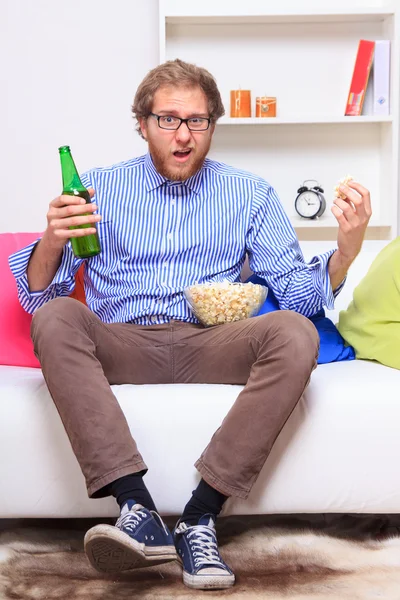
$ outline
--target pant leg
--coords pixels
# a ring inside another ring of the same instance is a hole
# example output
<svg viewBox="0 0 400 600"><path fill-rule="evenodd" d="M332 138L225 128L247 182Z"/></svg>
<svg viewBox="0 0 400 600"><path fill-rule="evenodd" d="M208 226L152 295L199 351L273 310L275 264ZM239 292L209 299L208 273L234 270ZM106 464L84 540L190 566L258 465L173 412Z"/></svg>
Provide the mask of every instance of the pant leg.
<svg viewBox="0 0 400 600"><path fill-rule="evenodd" d="M319 337L314 325L306 318L292 311L278 311L242 321L206 329L184 326L179 327L174 335L174 381L184 383L216 383L245 384L235 403L195 465L204 479L223 494L246 498L268 456L277 437L302 395L309 381L312 371L316 367L319 347Z"/></svg>
<svg viewBox="0 0 400 600"><path fill-rule="evenodd" d="M45 380L70 440L74 452L85 477L89 496L96 497L103 495L101 488L127 474L145 470L146 466L131 435L126 419L111 389L109 384L169 382L171 378L169 356L170 325L163 325L146 327L129 324L105 324L83 304L70 298L57 298L37 310L33 318L31 332L36 354L40 360Z"/></svg>

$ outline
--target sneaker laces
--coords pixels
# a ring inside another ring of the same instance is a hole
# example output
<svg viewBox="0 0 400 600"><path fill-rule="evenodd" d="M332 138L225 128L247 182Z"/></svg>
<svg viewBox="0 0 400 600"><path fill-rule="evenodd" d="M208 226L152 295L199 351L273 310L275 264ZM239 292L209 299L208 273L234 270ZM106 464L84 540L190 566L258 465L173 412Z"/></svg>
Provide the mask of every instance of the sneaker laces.
<svg viewBox="0 0 400 600"><path fill-rule="evenodd" d="M225 565L222 560L219 553L216 536L214 529L206 525L198 525L187 527L185 523L181 523L181 526L177 530L177 534L186 531L186 535L194 561L195 567L216 566L225 569Z"/></svg>
<svg viewBox="0 0 400 600"><path fill-rule="evenodd" d="M125 505L122 510L120 516L117 521L115 525L118 529L123 529L133 533L135 529L142 521L148 517L148 514L142 510L140 510L144 508L140 505L135 505L130 509Z"/></svg>

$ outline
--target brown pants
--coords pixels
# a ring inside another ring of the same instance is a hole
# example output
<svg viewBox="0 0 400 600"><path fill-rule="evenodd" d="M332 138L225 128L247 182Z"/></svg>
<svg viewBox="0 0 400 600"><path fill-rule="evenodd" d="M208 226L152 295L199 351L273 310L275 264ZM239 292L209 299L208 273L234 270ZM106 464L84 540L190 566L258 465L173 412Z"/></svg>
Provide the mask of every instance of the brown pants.
<svg viewBox="0 0 400 600"><path fill-rule="evenodd" d="M308 319L292 311L279 311L245 320L210 328L176 321L161 325L105 324L80 301L58 297L35 312L31 331L36 353L41 363L44 376L86 480L89 497L104 496L103 487L120 477L146 468L121 409L109 384L211 383L246 385L195 465L206 482L227 496L247 497L279 433L305 390L317 361L319 340L315 327Z"/></svg>

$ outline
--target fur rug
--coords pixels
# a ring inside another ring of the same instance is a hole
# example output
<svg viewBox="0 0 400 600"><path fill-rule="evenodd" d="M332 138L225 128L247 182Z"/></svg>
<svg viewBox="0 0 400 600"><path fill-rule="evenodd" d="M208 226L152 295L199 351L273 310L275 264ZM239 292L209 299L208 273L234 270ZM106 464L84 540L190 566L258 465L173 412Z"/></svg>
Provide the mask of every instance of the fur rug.
<svg viewBox="0 0 400 600"><path fill-rule="evenodd" d="M228 598L248 600L365 600L369 599L400 600L400 538L397 528L391 528L382 516L366 521L360 518L340 516L335 523L331 515L319 516L322 523L318 525L300 519L290 518L284 522L276 518L232 517L218 521L218 534L222 555L236 573L237 583L231 590L208 592L190 590L183 585L178 562L129 572L115 577L103 576L92 569L83 552L83 532L95 523L84 521L44 521L1 525L0 534L0 600L201 600L215 598Z"/></svg>

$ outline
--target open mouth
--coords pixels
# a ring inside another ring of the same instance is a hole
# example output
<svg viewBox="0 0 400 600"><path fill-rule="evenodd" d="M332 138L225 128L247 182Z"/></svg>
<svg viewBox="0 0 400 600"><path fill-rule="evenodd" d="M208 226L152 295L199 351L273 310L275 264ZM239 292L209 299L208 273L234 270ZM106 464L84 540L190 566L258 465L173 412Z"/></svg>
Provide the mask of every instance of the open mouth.
<svg viewBox="0 0 400 600"><path fill-rule="evenodd" d="M174 157L180 162L185 162L189 157L192 151L193 150L190 149L182 151L177 151L173 153Z"/></svg>

